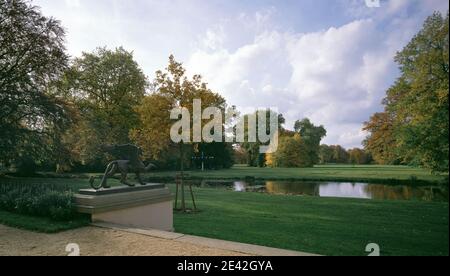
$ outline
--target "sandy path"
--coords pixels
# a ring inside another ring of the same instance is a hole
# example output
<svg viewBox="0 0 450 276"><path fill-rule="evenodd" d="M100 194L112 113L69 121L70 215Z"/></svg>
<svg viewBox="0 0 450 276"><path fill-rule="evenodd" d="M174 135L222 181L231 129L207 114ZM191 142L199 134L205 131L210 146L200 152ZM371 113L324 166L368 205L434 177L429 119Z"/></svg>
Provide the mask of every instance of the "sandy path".
<svg viewBox="0 0 450 276"><path fill-rule="evenodd" d="M0 256L4 255L23 256L48 255L52 256L67 255L65 251L66 245L70 243L77 243L80 248L80 254L86 256L142 256L237 256L242 255L241 253L200 246L182 242L157 238L131 233L95 227L86 227L56 234L45 234L16 229L0 225Z"/></svg>

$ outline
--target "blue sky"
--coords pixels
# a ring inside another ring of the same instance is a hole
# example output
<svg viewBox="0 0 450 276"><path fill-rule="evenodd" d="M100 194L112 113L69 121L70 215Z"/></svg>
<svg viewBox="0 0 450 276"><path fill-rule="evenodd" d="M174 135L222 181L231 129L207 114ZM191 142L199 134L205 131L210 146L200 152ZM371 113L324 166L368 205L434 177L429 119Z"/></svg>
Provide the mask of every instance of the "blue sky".
<svg viewBox="0 0 450 276"><path fill-rule="evenodd" d="M154 76L154 71L165 68L170 53L183 63L190 74L200 73L213 89L225 96L229 104L245 107L275 107L287 118L286 127L292 128L294 121L307 116L316 124L323 124L329 132L323 143L343 145L348 148L360 146L366 135L361 129L364 121L368 120L371 114L382 109L381 102L386 90L399 74L393 59L395 53L403 48L422 25L424 19L435 11L448 12L448 0L380 0L380 7L374 8L367 7L365 0L158 0L34 0L34 4L40 6L44 14L60 19L67 32L67 49L73 57L79 56L82 51L91 51L100 46L111 48L122 46L126 49L134 52L135 58L151 80Z"/></svg>

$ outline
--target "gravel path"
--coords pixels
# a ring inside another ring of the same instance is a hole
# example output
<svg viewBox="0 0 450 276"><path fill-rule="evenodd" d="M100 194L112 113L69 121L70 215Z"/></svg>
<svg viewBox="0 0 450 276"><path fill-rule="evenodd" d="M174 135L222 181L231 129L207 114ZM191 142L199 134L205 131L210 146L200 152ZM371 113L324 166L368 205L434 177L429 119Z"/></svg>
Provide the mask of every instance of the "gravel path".
<svg viewBox="0 0 450 276"><path fill-rule="evenodd" d="M26 256L47 255L53 256L68 255L65 251L67 244L72 243L78 244L80 248L80 255L85 256L188 256L241 256L241 253L200 246L182 242L157 238L131 233L95 227L86 227L55 234L45 234L32 232L8 227L0 225L0 255Z"/></svg>

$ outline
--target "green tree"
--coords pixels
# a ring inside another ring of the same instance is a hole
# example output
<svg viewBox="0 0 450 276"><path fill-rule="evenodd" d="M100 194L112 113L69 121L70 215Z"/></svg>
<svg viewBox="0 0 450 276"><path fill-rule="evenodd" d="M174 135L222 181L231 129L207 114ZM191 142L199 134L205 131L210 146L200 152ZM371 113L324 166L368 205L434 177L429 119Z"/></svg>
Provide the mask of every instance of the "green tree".
<svg viewBox="0 0 450 276"><path fill-rule="evenodd" d="M292 136L284 136L280 138L277 152L271 155L272 162L272 166L277 167L286 167L290 168L294 167L298 168L307 167L312 167L314 164L309 156L309 152L306 144L302 137L297 133Z"/></svg>
<svg viewBox="0 0 450 276"><path fill-rule="evenodd" d="M31 159L37 161L48 154L51 149L48 145L52 145L55 132L60 132L71 123L70 108L57 90L50 89L52 83L59 79L67 67L68 60L64 45L65 33L57 20L43 16L38 8L30 5L28 1L17 0L13 1L0 0L0 137L0 162L9 163L22 158Z"/></svg>
<svg viewBox="0 0 450 276"><path fill-rule="evenodd" d="M213 169L218 169L231 168L234 164L234 156L233 147L231 143L220 143L215 142L211 143L201 143L194 149L194 153L197 157L201 158L203 153L203 156L211 157L213 158L204 160L204 165L205 163L206 168ZM199 159L197 159L192 161L196 168L201 168L202 161Z"/></svg>
<svg viewBox="0 0 450 276"><path fill-rule="evenodd" d="M260 148L263 144L259 141L258 136L259 129L259 125L257 122L255 131L257 140L256 142L248 142L248 125L250 113L242 117L241 120L244 120L245 124L245 141L239 145L246 151L247 159L247 165L253 167L265 167L268 159L271 159L265 154L260 152ZM265 112L266 116L266 132L269 133L270 131L270 126L268 122L270 122L270 116L278 118L278 135L281 136L285 133L284 125L285 123L285 119L283 115L276 112L272 110L258 110L254 113L250 115L255 116L257 119L259 112Z"/></svg>
<svg viewBox="0 0 450 276"><path fill-rule="evenodd" d="M324 164L331 163L335 162L333 160L334 150L332 147L325 144L322 144L320 147L319 152L319 156L320 164Z"/></svg>
<svg viewBox="0 0 450 276"><path fill-rule="evenodd" d="M320 159L319 160L320 146L321 140L325 137L327 133L325 129L322 125L320 126L316 126L307 118L300 121L296 121L294 127L295 132L299 133L307 148L308 153L307 156L310 160L306 163L314 164L318 164Z"/></svg>
<svg viewBox="0 0 450 276"><path fill-rule="evenodd" d="M396 136L398 140L399 151L404 160L419 164L434 170L448 171L449 165L449 104L448 100L449 88L449 14L444 19L440 13L435 13L426 20L422 29L402 51L397 54L396 61L400 66L402 75L396 85L388 91L386 102L386 109L396 115L395 120Z"/></svg>
<svg viewBox="0 0 450 276"><path fill-rule="evenodd" d="M130 142L129 132L139 124L139 117L135 108L144 97L148 85L146 77L133 58L133 54L119 47L113 51L105 48L99 48L91 53L83 53L81 57L75 59L71 68L62 81L61 86L65 88L66 94L76 105L80 112L81 118L78 124L69 132L77 138L75 146L79 148L83 163L96 163L100 155L99 150L101 144L121 144Z"/></svg>
<svg viewBox="0 0 450 276"><path fill-rule="evenodd" d="M341 164L345 164L349 163L349 155L345 148L339 145L335 145L331 146L333 150L333 157L332 159L333 163Z"/></svg>
<svg viewBox="0 0 450 276"><path fill-rule="evenodd" d="M391 163L397 159L405 163L420 165L435 171L448 171L449 161L449 114L448 110L449 82L449 38L448 34L449 14L444 18L441 14L436 12L426 20L421 30L401 52L397 53L395 60L399 64L401 75L394 85L387 91L387 95L384 101L386 111L374 115L364 128L371 133L365 143L366 149L373 154L374 159L380 163Z"/></svg>

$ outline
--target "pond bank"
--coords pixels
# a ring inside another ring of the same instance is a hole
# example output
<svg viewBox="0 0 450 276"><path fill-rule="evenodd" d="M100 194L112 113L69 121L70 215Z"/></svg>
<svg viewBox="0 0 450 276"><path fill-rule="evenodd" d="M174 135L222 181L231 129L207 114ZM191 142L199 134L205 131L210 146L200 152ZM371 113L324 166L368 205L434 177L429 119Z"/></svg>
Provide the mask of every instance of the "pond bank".
<svg viewBox="0 0 450 276"><path fill-rule="evenodd" d="M229 180L260 181L320 181L324 182L328 181L339 182L357 182L396 185L409 185L413 186L430 185L448 185L448 174L435 175L424 169L401 166L347 166L325 165L312 168L257 168L241 166L236 166L230 169L202 171L186 171L185 176L187 180L203 180L207 179L214 180ZM161 182L173 181L179 172L155 172L146 175L147 179L152 181Z"/></svg>

